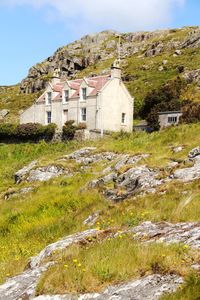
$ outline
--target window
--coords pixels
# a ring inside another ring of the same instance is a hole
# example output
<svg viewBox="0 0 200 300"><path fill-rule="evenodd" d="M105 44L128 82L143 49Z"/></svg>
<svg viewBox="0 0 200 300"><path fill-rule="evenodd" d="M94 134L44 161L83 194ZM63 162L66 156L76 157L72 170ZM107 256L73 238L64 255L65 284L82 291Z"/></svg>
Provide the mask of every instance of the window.
<svg viewBox="0 0 200 300"><path fill-rule="evenodd" d="M69 90L65 90L64 93L64 101L67 102L69 101Z"/></svg>
<svg viewBox="0 0 200 300"><path fill-rule="evenodd" d="M122 113L121 123L124 124L126 123L126 114L124 113Z"/></svg>
<svg viewBox="0 0 200 300"><path fill-rule="evenodd" d="M87 88L82 88L82 99L85 100L86 100L87 96Z"/></svg>
<svg viewBox="0 0 200 300"><path fill-rule="evenodd" d="M50 124L51 122L51 112L47 112L47 124Z"/></svg>
<svg viewBox="0 0 200 300"><path fill-rule="evenodd" d="M47 94L47 104L51 104L52 100L52 94L53 93L49 92Z"/></svg>
<svg viewBox="0 0 200 300"><path fill-rule="evenodd" d="M177 123L177 116L172 116L174 117L168 117L168 123L173 124Z"/></svg>
<svg viewBox="0 0 200 300"><path fill-rule="evenodd" d="M86 108L81 108L81 122L85 122L86 120Z"/></svg>
<svg viewBox="0 0 200 300"><path fill-rule="evenodd" d="M64 125L67 120L68 122L68 110L63 110L63 119Z"/></svg>

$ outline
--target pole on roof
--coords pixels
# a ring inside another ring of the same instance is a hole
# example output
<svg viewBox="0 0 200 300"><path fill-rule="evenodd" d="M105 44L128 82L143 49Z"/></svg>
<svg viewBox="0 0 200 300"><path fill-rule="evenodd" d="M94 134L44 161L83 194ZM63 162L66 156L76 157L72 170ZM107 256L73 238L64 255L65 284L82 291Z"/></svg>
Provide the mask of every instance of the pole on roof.
<svg viewBox="0 0 200 300"><path fill-rule="evenodd" d="M119 33L119 37L118 50L118 59L120 63L121 60L121 36Z"/></svg>

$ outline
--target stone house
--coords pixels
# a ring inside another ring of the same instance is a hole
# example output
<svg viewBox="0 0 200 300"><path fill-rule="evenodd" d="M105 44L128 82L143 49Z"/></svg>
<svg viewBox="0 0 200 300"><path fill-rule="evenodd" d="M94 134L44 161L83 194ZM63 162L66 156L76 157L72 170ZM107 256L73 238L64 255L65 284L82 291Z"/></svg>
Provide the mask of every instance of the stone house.
<svg viewBox="0 0 200 300"><path fill-rule="evenodd" d="M40 123L44 125L54 123L57 125L60 131L67 120L74 120L76 124L85 123L88 130L105 131L109 131L114 132L121 131L131 132L133 125L133 99L124 84L121 78L121 69L117 60L111 68L111 75L93 77L73 80L67 81L69 80L62 81L55 73L53 79L48 85L44 93L38 98L34 104L20 115L20 124L29 123Z"/></svg>
<svg viewBox="0 0 200 300"><path fill-rule="evenodd" d="M179 124L179 120L182 115L181 111L163 111L165 112L160 112L158 113L159 117L159 119L160 129L162 129L170 126Z"/></svg>

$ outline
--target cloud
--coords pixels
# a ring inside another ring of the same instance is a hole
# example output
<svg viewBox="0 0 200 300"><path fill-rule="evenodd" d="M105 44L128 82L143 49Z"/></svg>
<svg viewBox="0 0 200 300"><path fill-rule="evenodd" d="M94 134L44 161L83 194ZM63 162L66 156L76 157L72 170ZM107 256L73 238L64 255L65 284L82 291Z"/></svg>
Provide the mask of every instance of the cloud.
<svg viewBox="0 0 200 300"><path fill-rule="evenodd" d="M186 0L95 0L19 0L1 0L0 4L9 5L30 5L37 9L45 9L47 17L54 21L58 20L63 22L67 26L69 30L80 32L80 34L93 31L107 29L114 29L120 31L130 31L152 29L164 27L169 25L177 9L182 7L185 4Z"/></svg>

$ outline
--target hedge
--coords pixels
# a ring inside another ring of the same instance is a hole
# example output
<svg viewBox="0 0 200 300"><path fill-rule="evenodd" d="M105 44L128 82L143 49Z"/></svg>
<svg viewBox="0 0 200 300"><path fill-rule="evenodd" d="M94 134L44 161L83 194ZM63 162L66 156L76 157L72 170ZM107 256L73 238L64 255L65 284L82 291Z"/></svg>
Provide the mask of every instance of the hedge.
<svg viewBox="0 0 200 300"><path fill-rule="evenodd" d="M52 139L55 133L56 126L55 124L51 124L44 126L38 123L30 123L18 125L12 124L7 124L9 123L3 124L4 123L0 124L0 141L12 141L12 140L21 142L28 141L32 141L36 142L42 139L49 141Z"/></svg>

